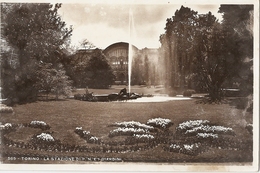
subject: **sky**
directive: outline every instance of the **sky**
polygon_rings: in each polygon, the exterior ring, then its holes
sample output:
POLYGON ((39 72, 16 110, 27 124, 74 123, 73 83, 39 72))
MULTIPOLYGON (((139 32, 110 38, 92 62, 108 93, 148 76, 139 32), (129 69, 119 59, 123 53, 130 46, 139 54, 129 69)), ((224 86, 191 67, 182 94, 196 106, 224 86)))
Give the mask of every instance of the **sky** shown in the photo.
MULTIPOLYGON (((73 31, 71 39, 71 44, 75 46, 79 46, 79 44, 82 40, 86 39, 99 48, 104 49, 108 46, 116 42, 130 42, 129 21, 131 21, 131 41, 137 48, 141 49, 146 47, 149 48, 156 48, 160 47, 159 36, 165 32, 166 19, 172 17, 177 9, 180 9, 182 4, 171 4, 167 3, 161 4, 156 4, 148 3, 138 4, 98 3, 79 3, 75 4, 69 3, 63 3, 61 9, 59 9, 59 13, 68 26, 73 25, 73 31)), ((188 7, 201 14, 205 14, 211 11, 221 22, 221 14, 218 13, 219 4, 199 5, 191 5, 183 4, 183 6, 188 7)))

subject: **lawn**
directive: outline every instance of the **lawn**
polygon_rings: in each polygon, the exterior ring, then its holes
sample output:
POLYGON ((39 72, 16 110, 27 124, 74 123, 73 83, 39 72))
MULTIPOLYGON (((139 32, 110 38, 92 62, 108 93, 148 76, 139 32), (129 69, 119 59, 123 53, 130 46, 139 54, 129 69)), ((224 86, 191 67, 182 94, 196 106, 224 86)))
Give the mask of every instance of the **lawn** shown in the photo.
MULTIPOLYGON (((15 142, 30 143, 33 135, 45 132, 50 134, 62 144, 67 144, 71 146, 84 146, 90 148, 102 148, 96 152, 90 151, 51 151, 43 149, 18 147, 14 145, 0 145, 4 154, 3 163, 26 163, 29 161, 21 160, 11 161, 8 156, 57 156, 81 157, 86 156, 94 158, 119 158, 124 161, 135 162, 252 162, 252 135, 244 128, 248 123, 252 123, 252 113, 246 112, 230 104, 231 100, 226 103, 220 104, 201 104, 197 103, 197 99, 152 103, 118 102, 88 102, 70 99, 55 101, 43 101, 13 106, 14 114, 1 114, 1 124, 9 123, 18 125, 15 130, 4 135, 15 142), (174 142, 189 142, 194 138, 187 136, 177 136, 176 129, 180 123, 190 120, 208 120, 211 124, 231 128, 235 135, 223 135, 223 139, 228 139, 236 145, 231 145, 224 148, 219 146, 215 142, 221 141, 207 139, 209 142, 203 142, 211 145, 205 145, 203 150, 197 154, 188 154, 181 152, 172 152, 168 147, 174 142), (164 142, 144 142, 128 145, 122 142, 129 136, 119 135, 112 138, 108 134, 117 127, 111 126, 117 122, 132 121, 139 122, 143 124, 147 124, 148 119, 159 118, 170 119, 173 125, 156 133, 151 133, 164 142), (82 129, 88 131, 94 136, 104 143, 89 143, 77 134, 75 132, 76 127, 82 127, 82 129), (21 126, 21 124, 27 124, 35 120, 42 121, 49 125, 50 129, 44 130, 37 128, 21 126), (115 152, 114 150, 119 150, 126 146, 130 147, 141 148, 133 151, 115 152), (112 145, 108 145, 109 142, 116 142, 113 151, 107 152, 112 145), (161 135, 163 138, 157 137, 161 135)), ((143 93, 160 93, 162 89, 154 88, 136 88, 134 92, 143 93)), ((108 90, 89 90, 97 94, 101 94, 115 92, 119 92, 120 88, 113 88, 108 90)), ((44 163, 52 163, 54 162, 42 161, 44 163)), ((83 89, 77 92, 84 92, 83 89)), ((34 163, 33 161, 28 163, 34 163)))

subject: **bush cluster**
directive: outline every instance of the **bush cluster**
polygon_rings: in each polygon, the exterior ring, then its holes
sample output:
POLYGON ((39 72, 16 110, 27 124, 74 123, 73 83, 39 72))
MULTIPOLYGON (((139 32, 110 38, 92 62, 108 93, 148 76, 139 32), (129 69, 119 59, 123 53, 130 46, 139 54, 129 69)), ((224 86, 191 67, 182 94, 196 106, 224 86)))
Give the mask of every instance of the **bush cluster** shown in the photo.
POLYGON ((187 91, 186 89, 183 93, 183 96, 186 97, 191 97, 193 93, 194 94, 197 92, 195 90, 189 89, 187 91))

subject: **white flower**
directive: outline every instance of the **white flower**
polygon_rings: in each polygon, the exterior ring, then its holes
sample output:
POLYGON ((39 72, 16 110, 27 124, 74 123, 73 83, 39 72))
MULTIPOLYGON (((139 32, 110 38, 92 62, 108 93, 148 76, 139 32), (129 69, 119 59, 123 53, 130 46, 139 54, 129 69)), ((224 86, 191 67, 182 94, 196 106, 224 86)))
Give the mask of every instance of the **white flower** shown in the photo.
POLYGON ((170 123, 171 123, 171 120, 169 119, 159 118, 155 118, 153 119, 149 119, 147 123, 148 124, 153 124, 158 125, 164 128, 170 123))
POLYGON ((137 127, 141 128, 154 129, 154 127, 144 124, 140 123, 141 122, 130 121, 128 122, 118 122, 114 123, 118 126, 131 127, 133 127, 131 128, 137 127))
POLYGON ((12 126, 12 124, 11 123, 7 123, 3 126, 5 126, 5 128, 11 128, 12 126))
POLYGON ((186 150, 192 150, 193 148, 193 144, 191 145, 185 144, 183 145, 186 150))
POLYGON ((84 129, 83 134, 86 135, 90 134, 90 132, 89 131, 85 131, 84 129))
POLYGON ((41 121, 31 121, 30 124, 33 125, 47 126, 47 124, 45 122, 41 121))
POLYGON ((54 141, 54 139, 50 134, 44 133, 39 134, 41 135, 37 135, 37 138, 41 140, 48 141, 54 141))
POLYGON ((88 140, 93 141, 98 141, 98 138, 93 136, 88 140))
POLYGON ((184 129, 189 129, 191 128, 200 126, 204 124, 209 123, 209 121, 207 120, 189 120, 191 121, 187 121, 182 123, 178 125, 177 129, 183 130, 184 129))
POLYGON ((208 133, 198 133, 196 136, 199 138, 211 138, 215 139, 218 138, 218 134, 208 133))
POLYGON ((110 132, 111 134, 116 133, 121 133, 119 132, 126 133, 130 132, 133 133, 145 133, 150 132, 148 130, 144 129, 137 128, 139 129, 133 128, 118 128, 110 132))
POLYGON ((194 144, 190 144, 192 145, 185 144, 183 145, 184 149, 189 150, 190 151, 199 147, 200 146, 196 143, 194 144))
POLYGON ((76 130, 82 130, 82 127, 76 127, 76 130))
POLYGON ((4 130, 7 129, 12 128, 12 124, 11 123, 7 123, 3 125, 0 125, 0 130, 4 130))
POLYGON ((0 104, 0 112, 3 113, 12 113, 13 112, 13 108, 5 105, 4 104, 0 104))
POLYGON ((176 144, 172 144, 171 143, 170 148, 176 149, 180 149, 181 147, 181 146, 176 144))
POLYGON ((186 131, 185 134, 197 132, 222 132, 226 133, 229 132, 233 132, 233 129, 228 127, 218 126, 213 126, 205 125, 207 126, 202 125, 198 127, 195 127, 192 129, 186 131))
POLYGON ((0 130, 4 130, 5 128, 5 126, 4 125, 0 125, 0 130))
POLYGON ((143 138, 150 139, 154 139, 154 136, 149 134, 144 134, 140 135, 138 134, 134 134, 134 137, 137 138, 142 139, 143 138))

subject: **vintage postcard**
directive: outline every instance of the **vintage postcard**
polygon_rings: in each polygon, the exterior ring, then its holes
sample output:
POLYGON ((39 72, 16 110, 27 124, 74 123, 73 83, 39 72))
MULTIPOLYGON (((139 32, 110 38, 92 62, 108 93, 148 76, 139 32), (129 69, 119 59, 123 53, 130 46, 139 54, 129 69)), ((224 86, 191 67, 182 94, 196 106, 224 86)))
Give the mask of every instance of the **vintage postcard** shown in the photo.
POLYGON ((190 172, 215 171, 227 172, 231 171, 250 172, 259 170, 259 21, 259 4, 258 0, 216 1, 136 1, 72 1, 50 2, 12 1, 1 1, 1 26, 0 125, 0 170, 18 170, 101 171, 136 171, 163 172, 186 171, 190 172))

